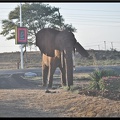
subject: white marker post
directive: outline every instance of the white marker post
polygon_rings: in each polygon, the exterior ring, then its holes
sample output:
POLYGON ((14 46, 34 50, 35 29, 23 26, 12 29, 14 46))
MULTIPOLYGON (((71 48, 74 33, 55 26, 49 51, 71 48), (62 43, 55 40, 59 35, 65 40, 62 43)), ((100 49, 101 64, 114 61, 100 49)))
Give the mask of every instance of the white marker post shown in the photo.
MULTIPOLYGON (((23 45, 21 43, 21 56, 20 54, 21 60, 21 69, 23 69, 23 45)), ((20 4, 20 27, 22 27, 22 13, 21 6, 21 2, 20 4)))

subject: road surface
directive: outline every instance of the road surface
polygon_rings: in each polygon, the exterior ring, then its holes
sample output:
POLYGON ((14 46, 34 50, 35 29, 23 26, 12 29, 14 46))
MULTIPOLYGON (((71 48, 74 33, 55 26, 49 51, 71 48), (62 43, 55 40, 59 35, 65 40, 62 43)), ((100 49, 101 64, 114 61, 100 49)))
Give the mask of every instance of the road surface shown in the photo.
MULTIPOLYGON (((31 72, 35 73, 39 76, 43 75, 42 74, 42 69, 40 68, 33 68, 31 69, 21 69, 7 70, 0 70, 0 75, 5 74, 16 74, 20 73, 23 74, 27 72, 31 72)), ((92 72, 97 69, 96 68, 96 67, 92 66, 77 66, 75 71, 73 72, 76 73, 81 73, 88 72, 92 72)), ((98 67, 100 70, 103 69, 107 69, 116 70, 114 71, 119 72, 120 70, 120 66, 98 66, 98 67)), ((57 68, 55 72, 57 74, 58 73, 59 75, 59 69, 57 68)))

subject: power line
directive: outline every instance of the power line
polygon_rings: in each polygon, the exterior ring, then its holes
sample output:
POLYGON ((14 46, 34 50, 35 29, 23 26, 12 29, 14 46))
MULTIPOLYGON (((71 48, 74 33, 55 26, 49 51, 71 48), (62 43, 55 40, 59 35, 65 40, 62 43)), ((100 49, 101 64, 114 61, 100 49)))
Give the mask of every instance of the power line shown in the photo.
MULTIPOLYGON (((59 9, 62 10, 71 10, 84 11, 93 11, 97 12, 95 11, 104 12, 120 12, 120 11, 116 11, 106 10, 101 9, 103 10, 93 9, 85 9, 73 8, 75 9, 71 8, 66 8, 62 7, 62 8, 59 9)), ((12 8, 8 7, 7 8, 3 7, 5 8, 0 8, 1 9, 5 9, 6 10, 11 9, 15 9, 15 6, 14 8, 10 7, 12 8)), ((16 6, 17 8, 17 5, 16 6)))
POLYGON ((79 21, 79 22, 72 22, 72 25, 75 25, 75 24, 78 26, 78 25, 81 26, 82 24, 84 26, 87 25, 87 26, 92 26, 93 27, 93 26, 98 26, 98 27, 120 27, 120 25, 100 25, 100 24, 91 24, 91 23, 87 23, 87 24, 85 23, 86 24, 82 23, 80 24, 80 22, 83 22, 83 21, 79 21), (79 23, 79 24, 78 24, 79 23))
MULTIPOLYGON (((74 20, 80 22, 82 19, 84 22, 87 21, 91 22, 91 21, 104 22, 111 22, 120 23, 120 20, 118 21, 105 20, 98 20, 90 18, 80 18, 76 19, 72 17, 70 18, 66 17, 65 21, 66 20, 74 20), (84 21, 84 20, 85 20, 86 21, 84 21)), ((0 19, 1 22, 3 19, 0 19)))
POLYGON ((108 18, 101 17, 97 17, 93 16, 95 17, 90 16, 92 17, 84 16, 66 16, 66 18, 71 19, 71 18, 74 19, 79 18, 83 18, 87 19, 85 18, 90 19, 104 19, 102 20, 106 19, 104 20, 108 19, 111 20, 112 19, 116 20, 120 20, 120 16, 119 18, 115 18, 111 17, 113 18, 106 17, 108 18))
POLYGON ((91 21, 104 22, 113 22, 117 23, 115 22, 120 23, 120 19, 119 21, 110 21, 106 20, 108 21, 102 20, 98 20, 92 19, 83 19, 85 18, 75 19, 74 18, 68 19, 66 17, 66 20, 71 20, 72 19, 78 21, 82 20, 86 20, 87 21, 88 20, 90 22, 91 21))
POLYGON ((69 8, 62 8, 60 9, 69 10, 75 10, 88 11, 93 11, 97 12, 95 11, 104 12, 120 12, 120 11, 116 11, 106 10, 101 10, 95 9, 97 10, 93 9, 95 10, 91 9, 75 9, 71 8, 73 9, 69 8))
MULTIPOLYGON (((93 15, 95 16, 91 15, 93 16, 89 15, 91 16, 86 15, 82 15, 78 14, 74 15, 76 14, 71 14, 71 13, 67 15, 66 18, 68 18, 72 19, 70 18, 74 19, 75 18, 76 20, 76 16, 78 19, 80 17, 89 19, 87 18, 92 18, 99 19, 97 18, 104 19, 120 19, 120 18, 117 14, 117 18, 113 18, 113 15, 112 17, 102 16, 101 18, 101 15, 93 15)), ((9 16, 7 15, 3 15, 1 14, 0 16, 4 17, 2 16, 9 16)))

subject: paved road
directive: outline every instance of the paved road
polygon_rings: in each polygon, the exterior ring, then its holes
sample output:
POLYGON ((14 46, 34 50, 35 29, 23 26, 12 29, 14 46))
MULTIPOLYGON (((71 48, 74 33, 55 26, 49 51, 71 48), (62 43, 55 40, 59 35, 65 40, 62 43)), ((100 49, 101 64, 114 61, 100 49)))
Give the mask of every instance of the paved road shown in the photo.
POLYGON ((40 75, 42 74, 41 71, 42 73, 41 68, 33 68, 31 69, 21 69, 7 70, 0 70, 0 75, 5 74, 17 74, 21 73, 32 72, 36 73, 40 75))
MULTIPOLYGON (((31 69, 22 69, 8 70, 0 70, 0 75, 5 74, 19 74, 19 73, 23 74, 27 72, 31 72, 35 73, 39 76, 43 75, 42 74, 42 72, 41 68, 33 68, 31 69)), ((91 72, 97 69, 95 68, 97 67, 92 66, 78 66, 76 67, 76 71, 74 71, 74 73, 78 73, 91 72)), ((120 73, 120 66, 98 66, 98 67, 100 70, 103 69, 110 69, 114 70, 119 73, 120 73)), ((59 69, 56 69, 55 73, 59 74, 59 69)))

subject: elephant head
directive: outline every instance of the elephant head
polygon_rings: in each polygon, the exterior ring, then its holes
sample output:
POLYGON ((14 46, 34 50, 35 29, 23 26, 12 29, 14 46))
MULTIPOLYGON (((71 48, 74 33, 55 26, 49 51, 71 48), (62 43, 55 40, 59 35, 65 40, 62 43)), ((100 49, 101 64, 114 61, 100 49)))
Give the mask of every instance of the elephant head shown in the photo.
POLYGON ((54 29, 48 28, 43 28, 45 29, 41 29, 36 35, 36 46, 38 46, 41 52, 48 56, 53 57, 54 57, 55 50, 57 50, 61 51, 61 53, 65 54, 63 55, 63 59, 65 63, 66 78, 68 86, 74 85, 73 84, 73 64, 72 55, 72 51, 74 51, 74 49, 82 55, 86 57, 89 56, 89 55, 85 49, 79 44, 75 38, 74 34, 73 33, 66 30, 62 31, 59 31, 54 29))
POLYGON ((43 29, 41 29, 36 35, 36 46, 38 46, 41 52, 48 56, 53 57, 54 57, 55 53, 54 55, 55 45, 55 39, 56 35, 61 31, 54 30, 56 29, 45 28, 43 29))

